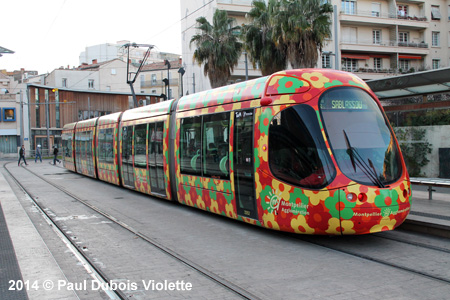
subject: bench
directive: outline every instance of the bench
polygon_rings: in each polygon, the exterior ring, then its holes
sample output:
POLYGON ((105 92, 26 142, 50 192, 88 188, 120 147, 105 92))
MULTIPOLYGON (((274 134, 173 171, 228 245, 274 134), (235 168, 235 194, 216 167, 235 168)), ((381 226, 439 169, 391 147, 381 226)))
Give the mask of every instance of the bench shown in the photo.
POLYGON ((437 190, 432 189, 434 188, 432 187, 445 187, 450 188, 450 179, 434 178, 417 178, 412 177, 410 180, 411 184, 428 186, 429 200, 432 200, 432 192, 437 190))

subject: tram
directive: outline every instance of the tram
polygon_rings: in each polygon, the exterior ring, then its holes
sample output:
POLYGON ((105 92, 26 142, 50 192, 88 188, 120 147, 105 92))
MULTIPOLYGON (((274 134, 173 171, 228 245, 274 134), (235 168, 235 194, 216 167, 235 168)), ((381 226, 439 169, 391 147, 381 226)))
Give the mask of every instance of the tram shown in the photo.
POLYGON ((411 191, 410 181, 398 143, 377 97, 361 79, 350 73, 326 69, 300 69, 279 72, 269 76, 174 99, 96 118, 65 125, 63 132, 64 167, 72 171, 133 190, 267 228, 294 233, 330 235, 365 234, 395 229, 404 221, 409 212, 411 191))

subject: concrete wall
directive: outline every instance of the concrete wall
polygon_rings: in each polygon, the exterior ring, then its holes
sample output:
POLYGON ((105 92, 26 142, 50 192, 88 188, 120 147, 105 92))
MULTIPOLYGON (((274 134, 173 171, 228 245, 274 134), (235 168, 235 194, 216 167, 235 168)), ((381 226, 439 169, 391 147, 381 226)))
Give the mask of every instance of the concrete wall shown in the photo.
MULTIPOLYGON (((430 178, 435 178, 439 177, 439 148, 450 148, 450 125, 443 126, 419 126, 414 128, 426 129, 425 140, 431 144, 432 150, 431 154, 428 154, 428 158, 430 161, 427 165, 422 168, 421 173, 430 178)), ((404 129, 411 128, 409 127, 399 127, 404 129)))

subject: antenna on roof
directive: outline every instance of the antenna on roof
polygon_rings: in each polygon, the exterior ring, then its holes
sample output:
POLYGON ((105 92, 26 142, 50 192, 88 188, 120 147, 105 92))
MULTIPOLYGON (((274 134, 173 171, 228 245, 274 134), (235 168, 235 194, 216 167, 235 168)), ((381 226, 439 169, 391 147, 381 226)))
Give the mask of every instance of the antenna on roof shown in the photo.
POLYGON ((133 98, 134 106, 134 107, 138 107, 138 103, 134 89, 133 85, 136 80, 138 75, 140 72, 142 67, 150 54, 151 49, 153 49, 155 45, 145 44, 128 43, 121 46, 126 48, 127 50, 127 82, 130 86, 133 98), (147 47, 147 50, 139 66, 137 71, 135 72, 130 71, 130 49, 131 47, 135 48, 142 47, 147 47))

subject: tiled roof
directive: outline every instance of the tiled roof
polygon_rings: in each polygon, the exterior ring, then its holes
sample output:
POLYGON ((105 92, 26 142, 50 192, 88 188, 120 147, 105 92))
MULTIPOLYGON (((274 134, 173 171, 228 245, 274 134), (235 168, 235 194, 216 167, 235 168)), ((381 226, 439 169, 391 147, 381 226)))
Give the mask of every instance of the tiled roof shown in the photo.
MULTIPOLYGON (((151 71, 162 70, 167 70, 167 66, 163 63, 165 62, 156 62, 158 63, 147 64, 149 65, 144 65, 141 70, 141 72, 151 71)), ((171 68, 169 69, 178 69, 183 66, 180 60, 172 60, 168 62, 170 62, 171 68)))

